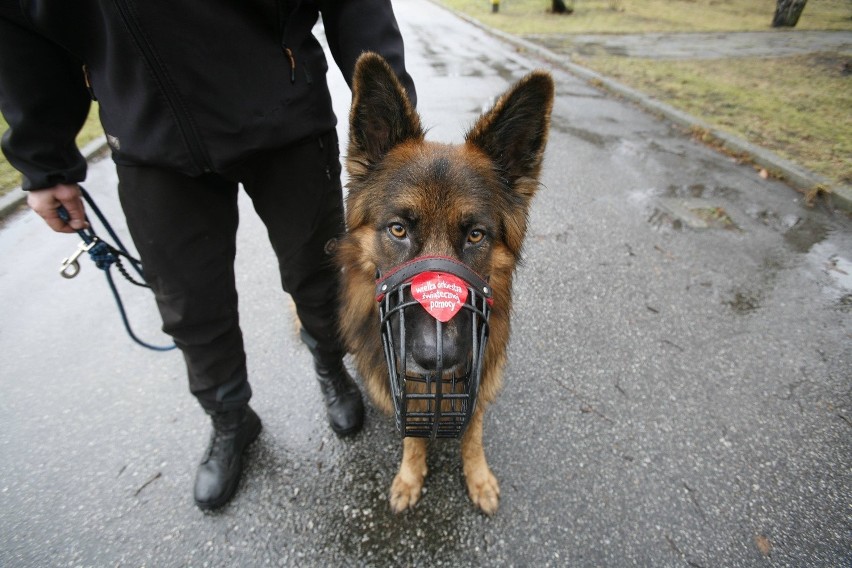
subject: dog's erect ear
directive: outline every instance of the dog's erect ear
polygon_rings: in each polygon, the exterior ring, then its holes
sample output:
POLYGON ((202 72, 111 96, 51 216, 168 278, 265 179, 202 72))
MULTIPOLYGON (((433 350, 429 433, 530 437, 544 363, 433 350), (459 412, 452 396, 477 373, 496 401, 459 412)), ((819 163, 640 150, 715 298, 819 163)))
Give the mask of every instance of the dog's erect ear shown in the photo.
POLYGON ((350 115, 349 143, 347 161, 350 175, 357 177, 365 173, 369 167, 382 159, 391 148, 404 141, 411 139, 423 140, 424 136, 419 117, 408 98, 405 90, 391 68, 381 56, 368 52, 361 55, 356 64, 353 80, 353 97, 350 115))
POLYGON ((548 132, 554 95, 554 84, 550 75, 543 71, 534 71, 511 87, 477 122, 466 135, 466 142, 482 149, 497 166, 501 174, 512 188, 529 198, 535 192, 548 132), (531 183, 518 183, 524 180, 531 183))

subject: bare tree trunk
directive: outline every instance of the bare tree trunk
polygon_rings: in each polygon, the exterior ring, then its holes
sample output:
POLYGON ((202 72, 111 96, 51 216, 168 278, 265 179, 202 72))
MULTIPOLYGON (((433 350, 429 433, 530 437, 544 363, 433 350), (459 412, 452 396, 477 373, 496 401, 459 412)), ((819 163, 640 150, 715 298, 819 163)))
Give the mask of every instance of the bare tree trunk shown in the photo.
POLYGON ((772 23, 772 27, 795 27, 805 6, 807 0, 777 0, 776 11, 772 23))
POLYGON ((573 12, 573 9, 565 4, 564 0, 552 0, 552 12, 558 14, 569 14, 573 12))

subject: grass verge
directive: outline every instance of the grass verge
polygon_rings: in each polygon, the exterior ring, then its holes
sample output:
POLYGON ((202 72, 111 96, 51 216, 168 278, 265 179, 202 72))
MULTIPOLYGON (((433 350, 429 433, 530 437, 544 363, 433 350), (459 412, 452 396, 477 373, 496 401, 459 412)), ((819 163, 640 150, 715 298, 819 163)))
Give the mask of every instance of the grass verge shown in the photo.
POLYGON ((575 58, 576 62, 666 102, 706 122, 801 165, 837 183, 852 185, 852 94, 849 75, 844 75, 844 64, 850 59, 829 53, 779 58, 740 58, 732 66, 730 60, 707 60, 663 61, 607 56, 575 58))
MULTIPOLYGON (((569 52, 573 61, 656 98, 703 121, 775 153, 840 184, 852 184, 852 75, 852 56, 832 52, 780 58, 740 58, 704 60, 656 60, 614 55, 602 49, 580 54, 570 51, 572 34, 603 33, 700 32, 719 31, 768 31, 776 0, 574 0, 574 13, 566 17, 546 13, 548 0, 502 0, 499 14, 490 13, 490 4, 484 0, 443 0, 444 4, 512 35, 531 36, 556 51, 569 52)), ((847 0, 810 0, 795 30, 852 30, 852 4, 847 0)))
MULTIPOLYGON (((469 15, 490 26, 514 35, 543 34, 611 33, 626 34, 662 32, 760 31, 769 30, 777 0, 565 0, 566 5, 573 7, 574 13, 570 15, 555 15, 548 12, 551 4, 550 0, 501 0, 498 13, 492 13, 491 0, 440 0, 444 5, 469 15)), ((850 0, 809 0, 797 26, 796 30, 852 30, 850 0)))

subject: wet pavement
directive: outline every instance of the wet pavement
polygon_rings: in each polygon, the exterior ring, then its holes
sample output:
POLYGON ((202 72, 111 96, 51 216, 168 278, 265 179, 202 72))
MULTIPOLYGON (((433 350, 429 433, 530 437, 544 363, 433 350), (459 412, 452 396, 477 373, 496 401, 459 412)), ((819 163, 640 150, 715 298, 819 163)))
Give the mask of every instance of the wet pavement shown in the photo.
MULTIPOLYGON (((125 335, 102 275, 89 263, 74 281, 58 277, 58 262, 76 247, 76 237, 53 235, 30 213, 15 214, 0 226, 0 341, 0 566, 805 566, 852 565, 852 223, 845 215, 803 205, 801 194, 684 136, 679 129, 554 67, 557 95, 541 190, 533 205, 525 257, 516 280, 513 332, 503 394, 485 417, 485 451, 502 487, 501 508, 493 518, 479 514, 466 498, 456 442, 433 443, 425 495, 414 512, 392 515, 386 497, 401 452, 392 421, 369 406, 366 430, 351 440, 337 440, 324 423, 322 400, 311 376, 309 355, 297 338, 264 230, 243 194, 236 273, 256 409, 264 422, 234 501, 218 513, 203 514, 192 503, 191 481, 208 436, 207 419, 187 392, 181 358, 177 353, 155 354, 135 346, 125 335)), ((455 141, 498 93, 533 67, 549 67, 426 1, 395 2, 424 121, 432 139, 455 141)), ((144 291, 122 286, 132 323, 143 339, 161 340, 153 301, 144 291)), ((113 222, 120 225, 112 163, 94 163, 86 185, 113 222)), ((337 115, 346 117, 349 93, 332 70, 337 115)))

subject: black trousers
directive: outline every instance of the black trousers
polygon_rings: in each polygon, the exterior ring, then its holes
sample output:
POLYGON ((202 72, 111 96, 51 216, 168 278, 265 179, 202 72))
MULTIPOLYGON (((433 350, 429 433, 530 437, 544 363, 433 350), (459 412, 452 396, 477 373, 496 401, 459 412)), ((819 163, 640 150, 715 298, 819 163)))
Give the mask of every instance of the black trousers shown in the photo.
POLYGON ((242 184, 265 225, 279 264, 282 287, 293 299, 303 328, 323 351, 342 352, 336 331, 337 275, 330 254, 344 227, 339 155, 335 131, 280 150, 262 152, 226 172, 190 177, 158 167, 118 166, 120 198, 132 238, 141 257, 145 275, 154 292, 163 322, 163 331, 171 336, 185 357, 190 390, 208 411, 227 411, 247 403, 251 396, 239 317, 234 265, 239 214, 237 204, 238 184, 242 184))

